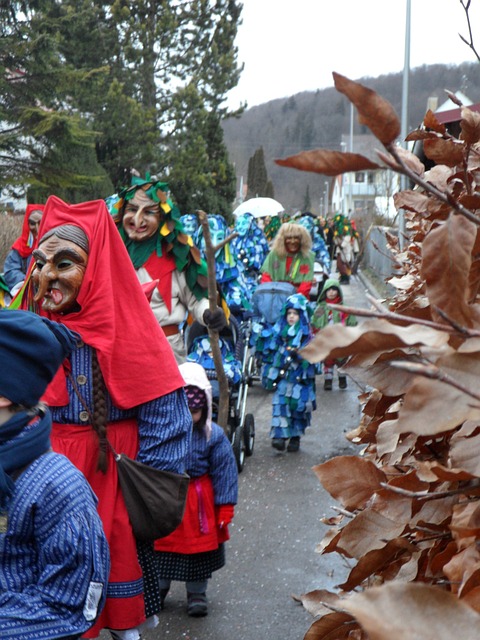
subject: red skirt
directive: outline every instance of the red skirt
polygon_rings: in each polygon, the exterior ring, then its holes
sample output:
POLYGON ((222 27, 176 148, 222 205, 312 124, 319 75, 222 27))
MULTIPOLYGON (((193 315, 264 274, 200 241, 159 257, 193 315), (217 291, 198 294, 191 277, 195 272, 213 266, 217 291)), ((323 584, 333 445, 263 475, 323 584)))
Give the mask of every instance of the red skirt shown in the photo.
POLYGON ((155 541, 154 545, 155 551, 171 552, 185 554, 193 554, 217 549, 220 543, 228 539, 228 532, 224 528, 220 534, 216 522, 213 487, 210 475, 206 474, 190 481, 185 512, 182 522, 176 530, 168 536, 155 541))
MULTIPOLYGON (((106 604, 95 625, 81 637, 95 639, 103 628, 128 629, 135 627, 145 621, 145 613, 142 572, 138 560, 136 544, 119 484, 116 465, 111 450, 107 452, 108 468, 105 474, 96 470, 99 448, 97 435, 89 425, 62 424, 54 423, 51 436, 52 448, 57 452, 66 456, 86 477, 98 499, 98 510, 110 548, 111 564, 106 604)), ((138 450, 138 427, 135 419, 117 422, 107 427, 107 437, 116 451, 135 458, 138 450)))

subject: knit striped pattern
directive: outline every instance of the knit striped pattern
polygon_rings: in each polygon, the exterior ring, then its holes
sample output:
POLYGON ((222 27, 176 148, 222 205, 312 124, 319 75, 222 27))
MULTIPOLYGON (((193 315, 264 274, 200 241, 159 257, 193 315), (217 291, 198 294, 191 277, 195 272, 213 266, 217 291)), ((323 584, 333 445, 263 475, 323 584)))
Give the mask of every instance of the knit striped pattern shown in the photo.
POLYGON ((0 637, 12 640, 37 640, 83 634, 95 622, 88 614, 90 600, 89 589, 92 583, 100 583, 102 587, 100 607, 104 604, 109 568, 108 548, 96 507, 95 498, 83 475, 61 454, 47 453, 33 462, 16 481, 15 493, 9 506, 7 532, 0 535, 0 637))

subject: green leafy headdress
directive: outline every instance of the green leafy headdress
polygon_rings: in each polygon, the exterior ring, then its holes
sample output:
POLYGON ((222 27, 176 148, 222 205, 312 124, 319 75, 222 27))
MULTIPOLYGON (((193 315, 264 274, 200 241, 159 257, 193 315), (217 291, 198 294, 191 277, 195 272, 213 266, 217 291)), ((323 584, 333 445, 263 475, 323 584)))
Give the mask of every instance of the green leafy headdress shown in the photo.
POLYGON ((179 211, 177 207, 168 196, 168 184, 157 180, 147 173, 145 179, 138 176, 132 176, 130 186, 122 188, 119 193, 108 197, 106 203, 136 269, 143 266, 154 250, 160 258, 164 251, 172 254, 177 270, 185 273, 187 284, 197 299, 207 298, 207 266, 198 249, 193 243, 191 237, 184 233, 179 211), (158 231, 150 241, 138 242, 129 239, 123 228, 122 223, 125 204, 134 197, 138 189, 142 189, 151 200, 159 204, 163 216, 158 231))

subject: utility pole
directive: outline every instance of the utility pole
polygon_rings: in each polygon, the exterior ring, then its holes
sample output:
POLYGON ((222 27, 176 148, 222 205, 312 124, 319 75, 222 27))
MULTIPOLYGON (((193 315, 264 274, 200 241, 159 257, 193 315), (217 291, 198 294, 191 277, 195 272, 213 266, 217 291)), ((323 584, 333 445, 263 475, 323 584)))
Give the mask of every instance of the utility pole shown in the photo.
MULTIPOLYGON (((406 0, 406 16, 405 39, 405 50, 402 89, 402 102, 401 125, 401 143, 403 148, 408 148, 405 139, 407 135, 408 119, 409 82, 410 64, 410 34, 411 12, 411 0, 406 0)), ((403 210, 399 210, 398 235, 399 233, 399 247, 402 251, 404 245, 405 223, 403 210)), ((405 190, 408 186, 406 176, 401 175, 401 190, 405 190)))

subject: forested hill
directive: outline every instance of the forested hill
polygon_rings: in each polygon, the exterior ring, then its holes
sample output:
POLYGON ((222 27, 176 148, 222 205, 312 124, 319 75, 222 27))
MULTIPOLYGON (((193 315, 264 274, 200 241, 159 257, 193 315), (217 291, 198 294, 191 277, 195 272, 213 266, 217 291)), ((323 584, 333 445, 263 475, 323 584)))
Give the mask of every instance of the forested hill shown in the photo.
MULTIPOLYGON (((224 124, 225 141, 231 161, 236 165, 237 183, 242 175, 247 182, 248 160, 259 147, 263 147, 268 176, 273 182, 275 197, 288 209, 302 209, 308 189, 313 211, 317 212, 323 194, 325 178, 321 175, 284 168, 274 164, 274 159, 289 156, 304 150, 319 148, 339 150, 342 134, 348 136, 350 132, 351 113, 349 100, 333 88, 299 93, 287 98, 273 100, 246 110, 240 118, 227 120, 224 124)), ((445 90, 454 92, 461 91, 474 102, 480 102, 480 65, 476 63, 465 63, 459 66, 439 65, 424 66, 411 70, 409 84, 408 131, 415 128, 423 121, 429 97, 438 97, 438 107, 448 99, 445 90)), ((357 80, 391 102, 400 118, 402 97, 402 72, 373 78, 365 77, 357 80)), ((354 110, 354 135, 369 132, 358 124, 356 110, 354 110)))

